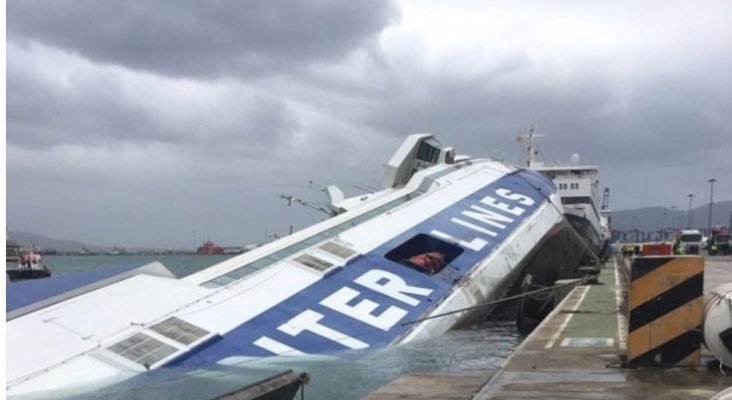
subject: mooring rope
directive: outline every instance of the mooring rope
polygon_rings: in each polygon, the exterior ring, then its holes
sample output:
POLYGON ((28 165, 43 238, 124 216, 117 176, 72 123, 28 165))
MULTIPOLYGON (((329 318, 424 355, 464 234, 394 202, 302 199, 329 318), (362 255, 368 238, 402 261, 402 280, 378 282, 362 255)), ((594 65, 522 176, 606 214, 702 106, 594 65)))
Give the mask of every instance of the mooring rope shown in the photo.
POLYGON ((401 326, 409 325, 432 319, 438 318, 465 311, 487 307, 504 302, 522 298, 530 295, 555 289, 560 287, 577 284, 575 282, 569 282, 558 285, 543 287, 543 288, 528 292, 524 292, 513 296, 506 297, 496 300, 487 302, 472 306, 466 307, 461 309, 455 310, 418 319, 401 323, 401 326))

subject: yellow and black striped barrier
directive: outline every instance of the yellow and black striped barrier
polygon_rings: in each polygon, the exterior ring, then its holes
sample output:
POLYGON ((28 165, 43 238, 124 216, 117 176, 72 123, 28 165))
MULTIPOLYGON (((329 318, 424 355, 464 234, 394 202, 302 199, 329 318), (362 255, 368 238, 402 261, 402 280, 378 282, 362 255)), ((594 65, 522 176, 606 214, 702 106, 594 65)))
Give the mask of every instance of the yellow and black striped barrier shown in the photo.
POLYGON ((700 364, 702 312, 703 308, 703 287, 704 259, 698 256, 683 256, 673 257, 659 256, 657 257, 639 257, 633 261, 630 272, 630 286, 628 304, 629 315, 628 319, 627 360, 628 366, 696 366, 700 364))

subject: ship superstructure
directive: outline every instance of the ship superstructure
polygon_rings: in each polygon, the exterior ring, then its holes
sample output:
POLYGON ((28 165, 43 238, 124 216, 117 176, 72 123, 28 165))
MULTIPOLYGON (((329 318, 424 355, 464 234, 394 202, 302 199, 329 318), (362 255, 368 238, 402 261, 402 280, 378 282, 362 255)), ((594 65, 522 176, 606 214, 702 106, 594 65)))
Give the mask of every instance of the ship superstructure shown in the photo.
POLYGON ((593 165, 582 165, 578 154, 573 154, 569 165, 550 165, 538 160, 538 153, 535 143, 535 138, 541 136, 535 134, 533 126, 527 135, 519 137, 527 142, 527 167, 552 179, 557 189, 566 217, 580 236, 584 239, 587 245, 590 259, 597 260, 604 257, 605 252, 609 249, 610 231, 610 210, 606 207, 601 210, 599 192, 598 167, 593 165))

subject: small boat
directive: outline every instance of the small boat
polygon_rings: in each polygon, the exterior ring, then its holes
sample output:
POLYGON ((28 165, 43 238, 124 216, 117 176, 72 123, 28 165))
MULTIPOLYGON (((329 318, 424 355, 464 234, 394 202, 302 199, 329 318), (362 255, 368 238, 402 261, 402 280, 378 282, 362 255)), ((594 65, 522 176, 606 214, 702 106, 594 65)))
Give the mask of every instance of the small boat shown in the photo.
POLYGON ((41 255, 32 251, 20 254, 16 269, 6 270, 6 279, 12 282, 33 279, 46 278, 51 276, 51 272, 44 263, 41 255))
POLYGON ((214 243, 209 239, 201 246, 197 248, 196 254, 203 255, 218 255, 225 254, 225 248, 219 246, 214 243))
POLYGON ((179 279, 159 263, 95 281, 71 275, 53 277, 31 301, 25 295, 10 303, 6 316, 7 351, 6 395, 53 390, 67 386, 114 382, 166 368, 190 370, 238 364, 270 357, 317 355, 364 355, 367 351, 435 337, 451 329, 481 322, 491 313, 497 300, 516 287, 546 287, 577 272, 583 245, 565 217, 555 184, 536 171, 496 160, 456 154, 455 149, 442 144, 431 134, 408 135, 386 164, 381 191, 347 198, 335 185, 327 188, 331 218, 179 279))

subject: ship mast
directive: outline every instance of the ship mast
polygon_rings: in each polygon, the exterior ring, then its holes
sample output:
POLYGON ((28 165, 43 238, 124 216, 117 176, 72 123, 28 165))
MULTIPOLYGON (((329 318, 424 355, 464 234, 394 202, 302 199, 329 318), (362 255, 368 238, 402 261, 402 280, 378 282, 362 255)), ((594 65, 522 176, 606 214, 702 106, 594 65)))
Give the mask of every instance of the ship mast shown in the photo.
POLYGON ((523 142, 524 138, 528 139, 527 147, 526 152, 526 166, 529 168, 535 167, 537 163, 536 155, 538 155, 538 151, 535 142, 535 138, 543 136, 535 133, 535 126, 532 124, 528 132, 528 135, 520 135, 518 139, 519 142, 523 142))
POLYGON ((534 165, 536 152, 534 138, 534 126, 533 123, 530 129, 528 136, 529 140, 527 152, 528 152, 527 157, 527 165, 530 169, 534 165))

